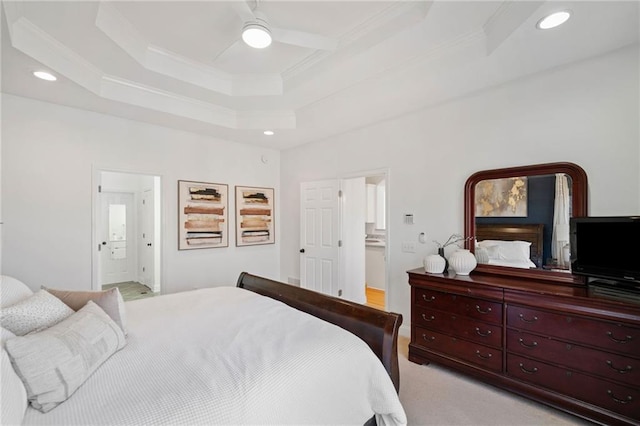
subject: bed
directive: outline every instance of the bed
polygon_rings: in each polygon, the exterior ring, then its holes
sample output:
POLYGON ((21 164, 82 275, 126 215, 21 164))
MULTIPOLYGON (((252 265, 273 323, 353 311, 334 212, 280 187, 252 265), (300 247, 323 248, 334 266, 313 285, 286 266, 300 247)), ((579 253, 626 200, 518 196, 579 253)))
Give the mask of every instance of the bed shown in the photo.
POLYGON ((536 268, 542 266, 543 256, 543 224, 482 224, 476 223, 475 229, 476 247, 476 254, 479 259, 479 263, 522 268, 536 268), (492 257, 489 252, 484 253, 479 253, 477 248, 485 249, 499 246, 499 250, 509 251, 508 255, 504 253, 492 257), (523 242, 526 244, 520 244, 516 242, 523 242))
MULTIPOLYGON (((44 413, 36 409, 33 401, 23 414, 22 425, 153 424, 352 424, 405 425, 406 417, 398 397, 399 379, 397 352, 397 333, 402 320, 401 316, 242 272, 235 286, 202 289, 126 302, 126 329, 121 330, 113 320, 109 326, 125 337, 126 342, 95 369, 77 389, 63 402, 44 413)), ((3 352, 2 405, 17 406, 20 402, 6 401, 10 384, 5 384, 7 357, 16 372, 24 373, 18 348, 32 335, 38 337, 58 328, 87 309, 94 309, 94 302, 87 302, 83 308, 50 328, 20 337, 6 337, 3 323, 3 352)))

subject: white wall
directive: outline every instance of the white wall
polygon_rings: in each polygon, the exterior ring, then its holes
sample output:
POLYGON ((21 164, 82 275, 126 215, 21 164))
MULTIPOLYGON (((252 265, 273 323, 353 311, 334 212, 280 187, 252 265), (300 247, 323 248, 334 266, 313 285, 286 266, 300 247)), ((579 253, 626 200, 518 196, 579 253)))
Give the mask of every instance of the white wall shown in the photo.
POLYGON ((92 212, 93 168, 100 168, 162 176, 163 292, 174 292, 199 287, 235 284, 239 274, 243 270, 273 278, 279 278, 279 206, 276 198, 276 244, 236 248, 234 233, 234 185, 253 185, 274 188, 279 195, 280 155, 276 151, 223 141, 200 135, 3 94, 2 99, 2 217, 4 221, 2 239, 2 270, 4 274, 16 276, 35 289, 42 285, 75 289, 91 289, 92 212), (229 184, 230 247, 222 248, 177 251, 177 181, 181 179, 229 184), (266 165, 260 159, 263 154, 270 159, 266 165))
POLYGON ((338 177, 362 170, 390 168, 388 185, 390 208, 388 239, 390 262, 390 287, 387 295, 389 309, 404 314, 404 331, 410 322, 410 290, 405 271, 422 266, 424 255, 437 252, 432 240, 444 241, 450 234, 463 232, 463 186, 470 175, 478 170, 560 161, 575 162, 586 170, 589 179, 590 215, 640 214, 639 143, 639 90, 638 45, 612 54, 517 81, 439 106, 338 136, 324 141, 283 152, 281 160, 282 216, 286 217, 291 231, 283 235, 281 277, 299 277, 299 182, 338 177), (402 241, 415 241, 418 249, 415 254, 401 252, 402 241), (415 225, 405 225, 402 220, 405 213, 414 213, 415 225), (427 244, 417 244, 419 232, 425 232, 427 244))

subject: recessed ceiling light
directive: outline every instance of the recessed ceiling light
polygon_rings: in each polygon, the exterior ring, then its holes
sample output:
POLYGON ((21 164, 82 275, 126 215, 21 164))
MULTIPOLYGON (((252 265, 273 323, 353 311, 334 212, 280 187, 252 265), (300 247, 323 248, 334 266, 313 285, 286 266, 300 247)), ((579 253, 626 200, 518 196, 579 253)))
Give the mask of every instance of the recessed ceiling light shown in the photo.
POLYGON ((57 77, 52 74, 48 72, 42 71, 36 71, 32 73, 34 74, 33 75, 41 79, 49 81, 56 81, 57 79, 57 77))
POLYGON ((566 22, 570 17, 571 13, 568 9, 564 11, 556 12, 549 15, 539 20, 536 26, 539 29, 549 29, 554 28, 566 22))
POLYGON ((274 135, 274 131, 270 130, 266 130, 262 133, 265 135, 270 136, 274 135))

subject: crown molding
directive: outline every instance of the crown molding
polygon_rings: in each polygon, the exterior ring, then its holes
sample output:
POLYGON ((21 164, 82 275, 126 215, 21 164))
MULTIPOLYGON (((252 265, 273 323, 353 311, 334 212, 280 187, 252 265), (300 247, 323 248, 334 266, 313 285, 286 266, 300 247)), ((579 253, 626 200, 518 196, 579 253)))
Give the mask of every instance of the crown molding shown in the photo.
MULTIPOLYGON (((100 97, 178 116, 232 129, 262 129, 266 127, 277 129, 291 129, 296 127, 296 113, 291 110, 269 111, 238 111, 141 84, 115 76, 108 75, 24 17, 13 16, 9 23, 11 43, 13 47, 29 56, 91 92, 100 97)), ((246 75, 237 77, 242 80, 252 78, 246 75)))
POLYGON ((491 55, 503 42, 537 10, 546 2, 544 1, 525 1, 521 2, 507 1, 503 1, 496 11, 487 21, 483 27, 483 30, 486 36, 486 45, 487 55, 491 55))
POLYGON ((101 80, 101 96, 108 99, 159 111, 227 128, 240 129, 261 130, 265 128, 292 129, 296 126, 295 112, 289 110, 275 111, 238 111, 222 107, 198 100, 134 82, 117 77, 105 75, 101 80))
POLYGON ((419 22, 425 18, 433 1, 409 2, 397 0, 396 2, 378 12, 362 22, 358 25, 339 37, 339 45, 337 51, 317 51, 284 71, 281 75, 285 81, 289 80, 327 58, 334 56, 338 57, 351 55, 354 47, 361 48, 365 45, 372 46, 378 43, 393 34, 406 29, 419 22))

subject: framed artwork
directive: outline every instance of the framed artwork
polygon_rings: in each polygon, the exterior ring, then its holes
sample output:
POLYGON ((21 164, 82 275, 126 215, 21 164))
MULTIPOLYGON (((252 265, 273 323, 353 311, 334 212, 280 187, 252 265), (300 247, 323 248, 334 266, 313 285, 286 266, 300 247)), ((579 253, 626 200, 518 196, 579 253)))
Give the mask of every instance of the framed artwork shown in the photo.
POLYGON ((222 247, 228 247, 228 185, 211 183, 178 180, 178 206, 179 238, 178 249, 183 250, 222 247))
POLYGON ((235 186, 236 213, 236 246, 243 246, 267 244, 271 244, 275 243, 274 221, 274 188, 266 188, 242 186, 235 186))
POLYGON ((475 217, 527 217, 527 176, 519 177, 482 180, 476 184, 475 191, 475 217))

